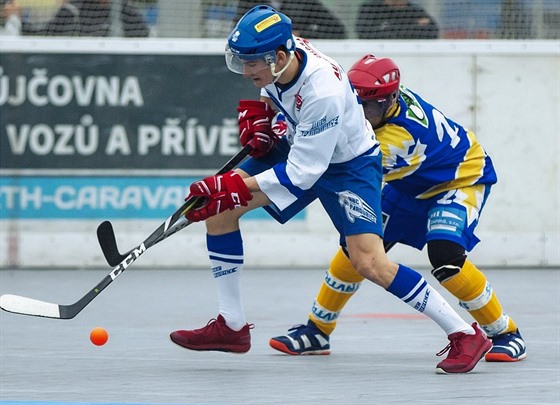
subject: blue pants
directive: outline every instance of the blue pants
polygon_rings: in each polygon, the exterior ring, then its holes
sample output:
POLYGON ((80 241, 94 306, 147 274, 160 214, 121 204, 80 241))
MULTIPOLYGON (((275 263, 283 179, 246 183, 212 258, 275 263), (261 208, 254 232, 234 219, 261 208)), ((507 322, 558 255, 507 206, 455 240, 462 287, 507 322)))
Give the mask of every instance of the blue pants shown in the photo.
MULTIPOLYGON (((316 199, 319 199, 340 235, 340 242, 342 246, 346 246, 345 236, 367 233, 373 233, 383 237, 381 207, 381 184, 382 172, 380 152, 373 156, 369 155, 372 151, 368 152, 348 162, 335 164, 331 164, 326 171, 310 189, 306 190, 302 197, 285 209, 280 211, 274 204, 264 207, 267 212, 280 223, 286 222, 316 199)), ((271 168, 275 164, 287 160, 290 146, 284 138, 268 155, 260 159, 250 158, 239 167, 252 176, 271 168)))
POLYGON ((425 200, 419 200, 396 189, 389 183, 383 188, 382 207, 384 218, 384 242, 395 242, 405 244, 421 250, 428 241, 435 240, 447 240, 455 242, 470 252, 480 240, 473 233, 478 224, 478 220, 491 189, 490 185, 476 185, 462 189, 449 191, 425 200), (483 195, 482 199, 476 196, 477 193, 483 195))

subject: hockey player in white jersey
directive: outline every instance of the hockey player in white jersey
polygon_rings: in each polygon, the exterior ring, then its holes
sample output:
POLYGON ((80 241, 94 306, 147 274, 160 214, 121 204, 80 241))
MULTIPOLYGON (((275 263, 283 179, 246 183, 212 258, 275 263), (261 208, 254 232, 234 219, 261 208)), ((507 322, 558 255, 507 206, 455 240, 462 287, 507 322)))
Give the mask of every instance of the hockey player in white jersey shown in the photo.
MULTIPOLYGON (((414 92, 400 84, 400 70, 393 60, 366 55, 352 65, 348 75, 362 103, 366 117, 374 127, 383 153, 384 179, 387 183, 383 190, 382 205, 384 224, 384 241, 387 251, 398 242, 421 250, 426 244, 429 259, 433 267, 432 274, 449 292, 459 299, 460 305, 468 311, 492 340, 494 347, 485 355, 486 361, 515 362, 526 358, 525 343, 514 320, 506 314, 494 290, 484 275, 466 256, 479 241, 474 232, 493 184, 498 180, 491 160, 479 143, 474 133, 453 121, 414 92)), ((312 307, 307 324, 294 327, 286 335, 274 337, 270 340, 271 347, 288 354, 326 354, 330 349, 329 341, 343 307, 358 288, 364 278, 354 270, 344 250, 340 248, 332 260, 312 307)))
POLYGON ((316 199, 320 201, 340 236, 340 243, 348 252, 352 265, 360 275, 375 283, 436 322, 454 343, 447 357, 437 365, 436 371, 442 373, 462 373, 470 371, 491 347, 491 343, 477 326, 466 323, 443 298, 419 273, 403 265, 389 261, 384 250, 380 201, 382 172, 380 147, 345 72, 336 62, 319 52, 303 39, 293 37, 290 18, 268 6, 255 6, 241 18, 228 38, 226 61, 230 70, 252 80, 261 91, 262 99, 270 102, 242 100, 238 108, 241 143, 253 145, 253 156, 237 170, 203 179, 192 184, 189 195, 203 198, 205 203, 186 213, 188 220, 206 222, 208 253, 218 292, 219 315, 204 327, 193 330, 179 330, 171 333, 171 340, 182 347, 194 350, 211 350, 244 353, 250 349, 250 325, 246 321, 241 296, 240 279, 244 261, 239 219, 245 212, 262 207, 281 223, 286 222, 316 199), (272 106, 285 117, 278 121, 272 106))

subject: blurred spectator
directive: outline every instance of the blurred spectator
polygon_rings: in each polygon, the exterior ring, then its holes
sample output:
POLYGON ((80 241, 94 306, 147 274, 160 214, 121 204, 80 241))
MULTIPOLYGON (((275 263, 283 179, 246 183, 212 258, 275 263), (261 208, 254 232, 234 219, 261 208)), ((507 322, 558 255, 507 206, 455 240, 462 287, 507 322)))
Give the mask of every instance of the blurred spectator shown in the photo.
POLYGON ((527 39, 531 38, 531 19, 522 1, 518 0, 503 0, 501 3, 501 26, 499 32, 499 38, 508 39, 527 39))
POLYGON ((10 0, 6 1, 4 0, 0 0, 0 19, 1 23, 0 34, 3 35, 19 35, 21 31, 21 19, 19 16, 19 8, 17 4, 10 0))
MULTIPOLYGON (((21 25, 21 35, 71 36, 83 36, 104 37, 111 36, 114 32, 114 23, 119 24, 123 37, 148 37, 149 29, 141 14, 126 0, 119 0, 114 5, 112 0, 68 0, 63 3, 52 18, 46 24, 35 24, 22 20, 21 25), (114 10, 119 14, 120 18, 113 19, 114 10)), ((21 21, 22 12, 16 0, 14 0, 3 7, 3 13, 7 19, 18 17, 21 21)))
POLYGON ((234 20, 237 10, 237 2, 233 2, 228 0, 203 0, 203 37, 210 38, 223 38, 227 37, 233 28, 234 24, 234 20))
POLYGON ((309 39, 342 39, 346 38, 346 31, 344 25, 337 16, 336 16, 323 5, 320 0, 292 0, 274 1, 252 0, 240 0, 238 6, 235 21, 237 21, 251 8, 260 4, 266 4, 289 16, 292 21, 294 35, 300 36, 309 39))
POLYGON ((424 10, 418 6, 406 0, 370 0, 360 6, 356 24, 356 30, 357 34, 360 39, 434 39, 439 37, 439 29, 438 25, 432 17, 424 10))

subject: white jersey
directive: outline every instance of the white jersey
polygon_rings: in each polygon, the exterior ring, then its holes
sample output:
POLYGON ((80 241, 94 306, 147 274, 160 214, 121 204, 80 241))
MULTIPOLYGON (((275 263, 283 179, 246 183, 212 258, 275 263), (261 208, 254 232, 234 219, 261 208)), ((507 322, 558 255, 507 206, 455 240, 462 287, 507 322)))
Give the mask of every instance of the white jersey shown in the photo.
POLYGON ((302 191, 310 189, 331 164, 347 162, 361 155, 378 144, 371 126, 365 117, 361 106, 345 72, 337 63, 311 46, 305 39, 296 37, 297 50, 302 58, 302 68, 296 78, 287 86, 271 84, 262 89, 261 95, 272 99, 279 110, 285 114, 288 125, 288 131, 286 135, 291 146, 287 161, 255 176, 260 188, 281 211, 297 200, 302 191))

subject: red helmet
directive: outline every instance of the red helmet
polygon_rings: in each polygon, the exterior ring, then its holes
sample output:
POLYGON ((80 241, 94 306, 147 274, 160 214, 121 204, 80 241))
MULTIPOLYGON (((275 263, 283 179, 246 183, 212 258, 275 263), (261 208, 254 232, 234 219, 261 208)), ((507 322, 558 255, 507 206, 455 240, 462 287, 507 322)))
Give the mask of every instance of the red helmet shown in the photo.
POLYGON ((382 99, 395 99, 398 92, 400 81, 400 72, 398 67, 393 60, 386 58, 377 58, 372 55, 365 55, 350 68, 348 75, 361 100, 382 99))

